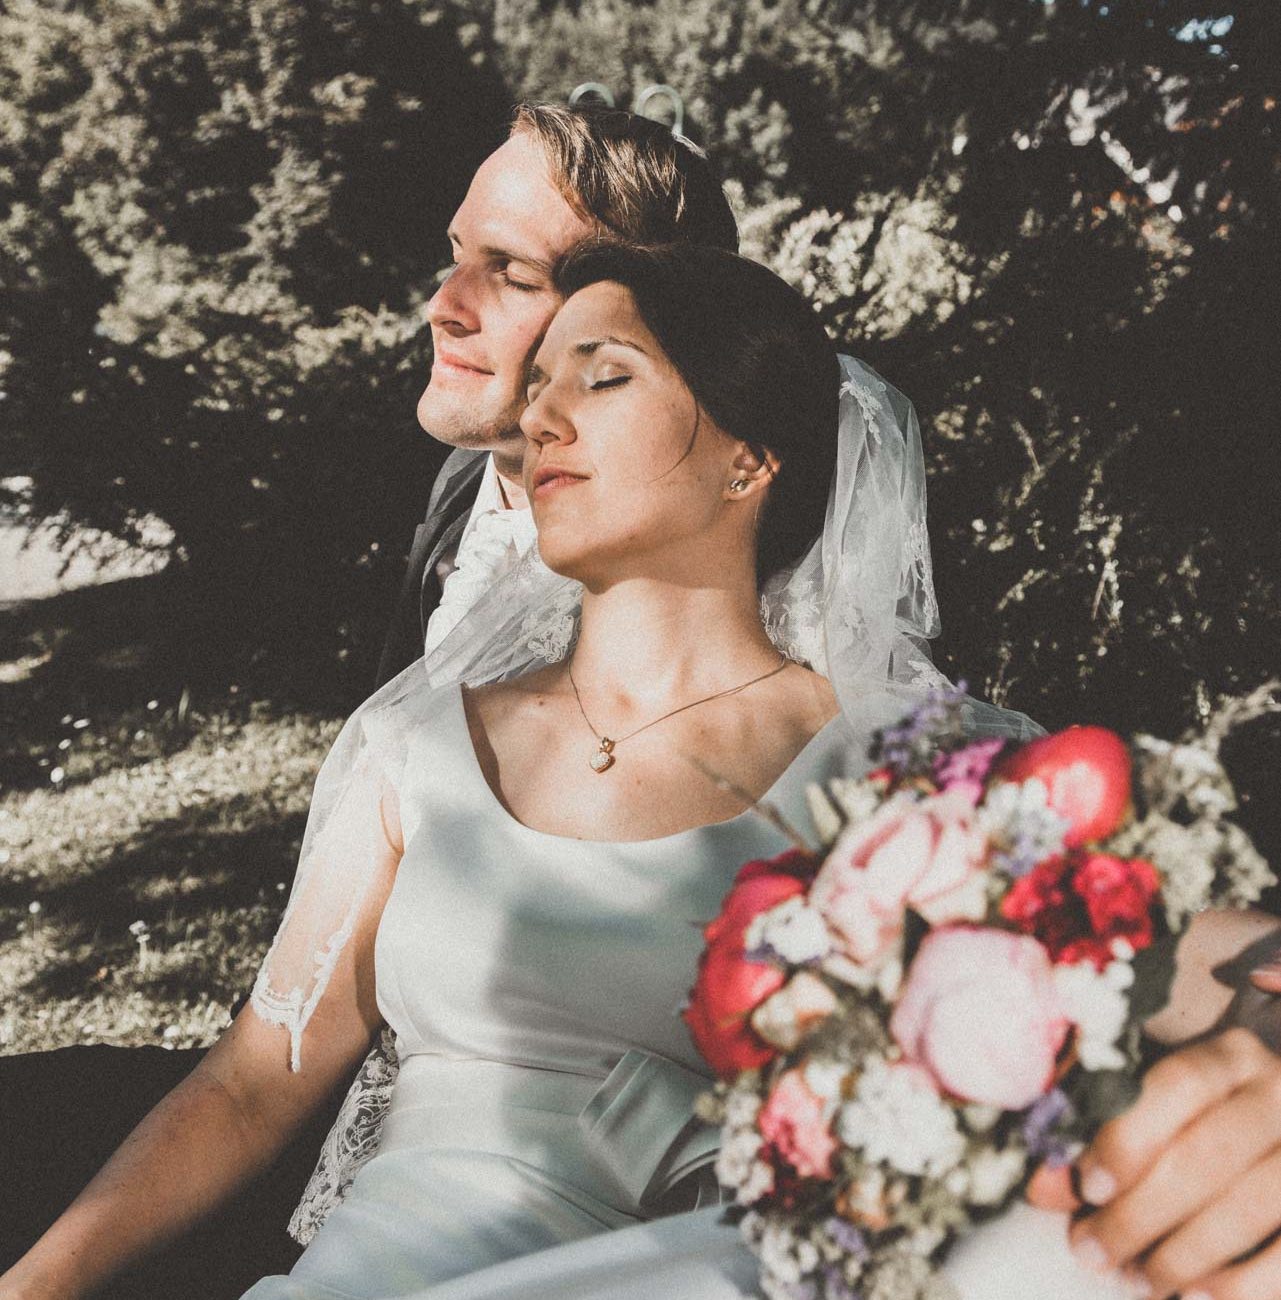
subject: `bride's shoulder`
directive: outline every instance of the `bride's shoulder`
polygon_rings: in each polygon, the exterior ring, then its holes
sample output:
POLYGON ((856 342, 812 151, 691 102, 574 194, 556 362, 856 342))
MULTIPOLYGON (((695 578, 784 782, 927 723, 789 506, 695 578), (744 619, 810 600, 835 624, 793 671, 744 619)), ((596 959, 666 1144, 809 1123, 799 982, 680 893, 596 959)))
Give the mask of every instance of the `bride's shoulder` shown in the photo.
POLYGON ((550 704, 559 708, 563 703, 563 665, 556 664, 503 681, 461 688, 465 715, 472 731, 487 734, 511 728, 519 730, 543 720, 550 704))
POLYGON ((801 664, 794 664, 786 673, 780 674, 780 691, 786 692, 786 713, 793 721, 799 735, 814 735, 835 718, 841 712, 835 691, 830 681, 820 674, 801 664))

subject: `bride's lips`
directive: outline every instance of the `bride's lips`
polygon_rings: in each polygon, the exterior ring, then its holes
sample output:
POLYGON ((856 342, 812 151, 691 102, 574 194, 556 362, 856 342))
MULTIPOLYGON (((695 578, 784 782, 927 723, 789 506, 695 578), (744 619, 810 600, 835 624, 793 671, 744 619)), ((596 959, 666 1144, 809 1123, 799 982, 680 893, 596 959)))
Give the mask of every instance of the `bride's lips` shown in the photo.
POLYGON ((540 497, 564 487, 587 481, 587 476, 579 475, 555 466, 541 466, 532 476, 532 497, 540 497))

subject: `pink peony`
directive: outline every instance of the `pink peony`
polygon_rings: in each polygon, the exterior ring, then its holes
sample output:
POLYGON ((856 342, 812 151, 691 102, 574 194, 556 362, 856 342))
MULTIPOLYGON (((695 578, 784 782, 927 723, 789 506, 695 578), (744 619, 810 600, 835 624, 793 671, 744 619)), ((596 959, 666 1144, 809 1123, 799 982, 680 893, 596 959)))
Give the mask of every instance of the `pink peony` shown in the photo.
POLYGON ((758 1116, 758 1127, 765 1141, 803 1177, 829 1178, 833 1175, 832 1158, 838 1144, 831 1131, 828 1104, 810 1088, 801 1069, 792 1069, 785 1072, 776 1083, 758 1116))
POLYGON ((891 1019, 890 1030, 910 1061, 922 1065, 945 1091, 963 1100, 1015 1110, 1027 1107, 1048 1090, 1069 1026, 1057 993, 1049 955, 1041 944, 1030 937, 993 929, 959 926, 933 931, 922 941, 891 1019))
POLYGON ((960 919, 980 920, 986 912, 986 834, 977 826, 973 805, 962 790, 917 799, 910 791, 891 796, 868 820, 847 826, 816 876, 809 895, 810 903, 822 913, 848 957, 863 964, 886 954, 902 933, 905 907, 912 907, 933 925, 960 919))

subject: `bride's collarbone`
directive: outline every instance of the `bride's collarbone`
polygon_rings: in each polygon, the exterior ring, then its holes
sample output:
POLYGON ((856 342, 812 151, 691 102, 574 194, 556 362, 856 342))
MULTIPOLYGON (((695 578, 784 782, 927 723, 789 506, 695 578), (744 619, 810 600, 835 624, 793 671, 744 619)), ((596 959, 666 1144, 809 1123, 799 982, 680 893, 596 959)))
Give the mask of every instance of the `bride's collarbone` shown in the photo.
POLYGON ((530 829, 567 837, 607 841, 659 838, 734 817, 747 809, 743 795, 764 795, 826 721, 831 711, 780 711, 764 726, 760 710, 710 708, 703 718, 673 718, 615 744, 610 756, 614 761, 599 771, 600 740, 562 699, 546 698, 539 701, 490 699, 472 708, 469 723, 480 766, 493 794, 513 818, 530 829))

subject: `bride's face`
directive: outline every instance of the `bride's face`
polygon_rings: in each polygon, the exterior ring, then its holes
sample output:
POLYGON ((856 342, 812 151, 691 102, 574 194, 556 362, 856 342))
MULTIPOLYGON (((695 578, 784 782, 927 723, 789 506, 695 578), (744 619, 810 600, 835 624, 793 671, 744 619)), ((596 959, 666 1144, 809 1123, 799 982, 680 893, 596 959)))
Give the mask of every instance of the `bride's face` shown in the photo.
POLYGON ((706 565, 708 548, 724 548, 725 496, 738 443, 714 425, 644 323, 628 288, 603 280, 571 295, 554 317, 529 369, 528 405, 519 422, 527 440, 523 474, 538 529, 540 553, 550 568, 594 585, 644 573, 659 573, 676 581, 706 565))

